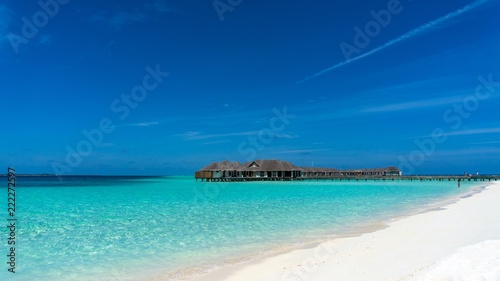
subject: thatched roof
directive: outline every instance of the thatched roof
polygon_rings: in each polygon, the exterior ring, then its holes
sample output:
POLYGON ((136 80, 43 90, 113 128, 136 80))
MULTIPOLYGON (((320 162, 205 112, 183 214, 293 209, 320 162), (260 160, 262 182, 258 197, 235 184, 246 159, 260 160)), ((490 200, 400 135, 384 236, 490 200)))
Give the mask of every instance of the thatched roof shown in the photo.
POLYGON ((301 167, 302 171, 309 172, 328 172, 326 173, 333 172, 337 172, 338 170, 334 168, 330 168, 312 167, 301 167))
POLYGON ((256 161, 247 162, 238 170, 242 171, 301 171, 302 169, 287 161, 275 160, 254 160, 256 161))
POLYGON ((393 166, 385 168, 385 171, 399 172, 400 170, 396 167, 393 166))
POLYGON ((206 166, 199 171, 213 171, 232 170, 237 170, 241 168, 242 166, 241 164, 235 161, 236 162, 232 162, 232 163, 227 160, 225 160, 221 162, 214 162, 206 166))
POLYGON ((227 160, 212 163, 199 170, 202 171, 264 171, 268 172, 275 171, 292 171, 315 172, 351 172, 355 173, 362 172, 399 172, 399 169, 395 167, 380 168, 376 168, 344 170, 339 170, 332 168, 310 167, 299 167, 287 161, 275 160, 257 160, 244 163, 243 165, 237 162, 230 162, 227 160))
POLYGON ((371 168, 355 169, 351 169, 341 170, 344 172, 380 172, 395 171, 399 172, 399 169, 395 167, 387 167, 385 168, 371 168))

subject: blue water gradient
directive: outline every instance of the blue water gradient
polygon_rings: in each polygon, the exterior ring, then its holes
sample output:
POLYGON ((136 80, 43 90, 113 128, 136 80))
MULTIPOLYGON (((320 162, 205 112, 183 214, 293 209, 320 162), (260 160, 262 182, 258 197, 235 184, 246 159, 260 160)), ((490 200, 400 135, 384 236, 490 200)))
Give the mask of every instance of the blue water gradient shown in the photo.
MULTIPOLYGON (((2 240, 0 280, 148 280, 173 276, 171 272, 184 273, 180 269, 204 264, 208 268, 221 266, 238 257, 261 254, 274 248, 300 244, 330 236, 362 231, 369 226, 387 222, 395 218, 429 208, 445 199, 461 196, 473 189, 473 183, 465 182, 458 189, 456 182, 393 182, 347 181, 203 183, 188 177, 65 177, 61 181, 54 177, 17 177, 17 274, 7 273, 7 239, 2 240)), ((7 188, 2 188, 5 201, 7 207, 7 188)), ((2 228, 2 237, 7 237, 7 230, 2 228)), ((7 217, 6 206, 2 213, 7 217)))

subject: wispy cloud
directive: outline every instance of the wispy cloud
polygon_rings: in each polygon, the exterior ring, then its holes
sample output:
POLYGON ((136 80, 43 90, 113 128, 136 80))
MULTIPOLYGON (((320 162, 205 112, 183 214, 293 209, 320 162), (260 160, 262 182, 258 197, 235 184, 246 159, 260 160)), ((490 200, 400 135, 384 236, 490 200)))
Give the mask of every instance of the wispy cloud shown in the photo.
POLYGON ((8 31, 11 21, 10 11, 6 5, 0 5, 0 44, 4 42, 8 41, 7 36, 8 31))
POLYGON ((474 2, 444 16, 420 26, 396 38, 389 41, 384 44, 373 49, 368 52, 348 60, 341 62, 323 70, 313 75, 307 77, 297 82, 297 83, 301 83, 336 69, 379 52, 391 46, 411 38, 418 35, 431 31, 437 26, 472 10, 490 1, 491 0, 478 0, 474 2))
POLYGON ((164 13, 176 11, 165 1, 159 0, 155 0, 151 3, 145 4, 145 7, 152 8, 156 11, 159 12, 164 13))
POLYGON ((51 41, 51 36, 49 35, 41 35, 39 41, 39 43, 42 45, 46 45, 44 46, 50 45, 51 41))
POLYGON ((448 136, 453 136, 470 135, 489 134, 500 133, 500 127, 493 127, 489 128, 486 128, 470 129, 458 131, 456 131, 448 133, 448 136))
POLYGON ((128 124, 128 126, 133 126, 146 127, 158 125, 161 123, 155 121, 153 122, 146 122, 136 123, 128 124))
MULTIPOLYGON (((490 157, 497 158, 498 156, 496 155, 500 153, 500 148, 488 147, 483 147, 485 148, 469 149, 450 150, 440 151, 436 151, 433 155, 433 159, 437 161, 442 161, 442 157, 455 157, 471 155, 474 156, 489 154, 490 157)), ((482 159, 485 156, 481 156, 482 159)))
POLYGON ((361 112, 368 113, 390 112, 410 110, 411 109, 416 109, 432 107, 451 104, 463 101, 465 97, 460 97, 447 97, 435 99, 431 99, 412 101, 401 103, 390 104, 386 105, 366 108, 361 110, 361 112))
POLYGON ((482 142, 473 142, 469 144, 477 145, 492 144, 500 144, 500 141, 486 141, 482 142))
POLYGON ((197 137, 201 136, 201 132, 192 131, 188 131, 188 132, 180 134, 176 134, 175 136, 177 137, 181 137, 187 140, 190 140, 197 139, 197 137))
MULTIPOLYGON (((262 131, 247 131, 230 133, 214 134, 203 134, 202 132, 191 131, 184 133, 175 135, 175 136, 184 138, 186 140, 199 140, 217 138, 229 137, 250 136, 257 136, 262 133, 260 132, 262 131)), ((293 135, 280 133, 275 133, 274 136, 276 138, 285 138, 290 139, 299 137, 297 135, 293 135)))
POLYGON ((277 138, 292 139, 299 138, 299 135, 292 134, 288 134, 274 133, 274 137, 277 138))
POLYGON ((102 143, 97 146, 99 147, 110 147, 115 146, 115 143, 102 143))
POLYGON ((164 0, 154 0, 149 3, 141 4, 138 8, 140 9, 133 11, 128 11, 124 10, 118 11, 113 12, 101 11, 93 15, 90 20, 94 22, 101 22, 107 24, 113 28, 120 29, 125 26, 140 22, 144 22, 154 20, 158 18, 155 15, 166 13, 177 12, 174 8, 164 0))
POLYGON ((114 26, 117 27, 121 27, 121 26, 137 22, 141 22, 145 20, 146 16, 144 14, 140 13, 132 13, 124 11, 121 11, 116 14, 110 18, 109 23, 114 26))
POLYGON ((119 29, 126 25, 132 24, 138 22, 142 22, 146 20, 146 14, 139 12, 134 13, 125 11, 119 11, 112 14, 105 12, 100 12, 96 14, 91 17, 91 21, 98 22, 102 22, 107 24, 114 28, 119 29))
POLYGON ((317 152, 322 152, 330 150, 328 149, 299 149, 295 150, 286 150, 278 152, 276 153, 283 154, 301 154, 305 155, 310 154, 317 152))
POLYGON ((228 143, 231 141, 227 140, 217 140, 219 141, 215 141, 205 142, 201 144, 208 145, 212 145, 217 144, 228 143))

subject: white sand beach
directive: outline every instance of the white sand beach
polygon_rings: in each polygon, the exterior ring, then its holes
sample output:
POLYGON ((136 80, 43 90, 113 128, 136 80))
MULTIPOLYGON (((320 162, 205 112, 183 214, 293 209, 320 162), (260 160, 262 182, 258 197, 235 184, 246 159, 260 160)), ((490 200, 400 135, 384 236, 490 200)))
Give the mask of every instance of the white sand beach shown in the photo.
POLYGON ((500 280, 500 183, 496 182, 480 193, 460 200, 441 209, 415 215, 393 222, 386 228, 359 236, 335 239, 321 244, 313 248, 296 250, 255 261, 218 270, 204 276, 198 277, 196 281, 220 280, 241 281, 289 281, 296 280, 329 281, 333 280, 352 281, 391 281, 416 280, 420 281, 467 280, 500 280))

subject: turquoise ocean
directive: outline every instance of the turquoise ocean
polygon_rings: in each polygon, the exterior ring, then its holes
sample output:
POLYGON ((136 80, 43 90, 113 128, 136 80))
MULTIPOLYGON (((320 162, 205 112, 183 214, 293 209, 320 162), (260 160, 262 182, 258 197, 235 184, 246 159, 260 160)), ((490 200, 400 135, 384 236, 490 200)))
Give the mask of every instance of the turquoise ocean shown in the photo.
MULTIPOLYGON (((332 238, 371 231, 396 219, 430 209, 480 190, 476 182, 462 182, 460 189, 454 181, 412 181, 316 181, 215 183, 197 182, 191 177, 107 177, 73 176, 60 179, 56 177, 18 177, 16 192, 16 274, 8 273, 7 256, 9 247, 7 243, 8 231, 4 226, 1 231, 0 280, 38 280, 42 281, 73 280, 175 280, 243 261, 250 260, 275 251, 332 238)), ((5 225, 7 225, 7 178, 0 178, 2 183, 0 201, 5 225)))

